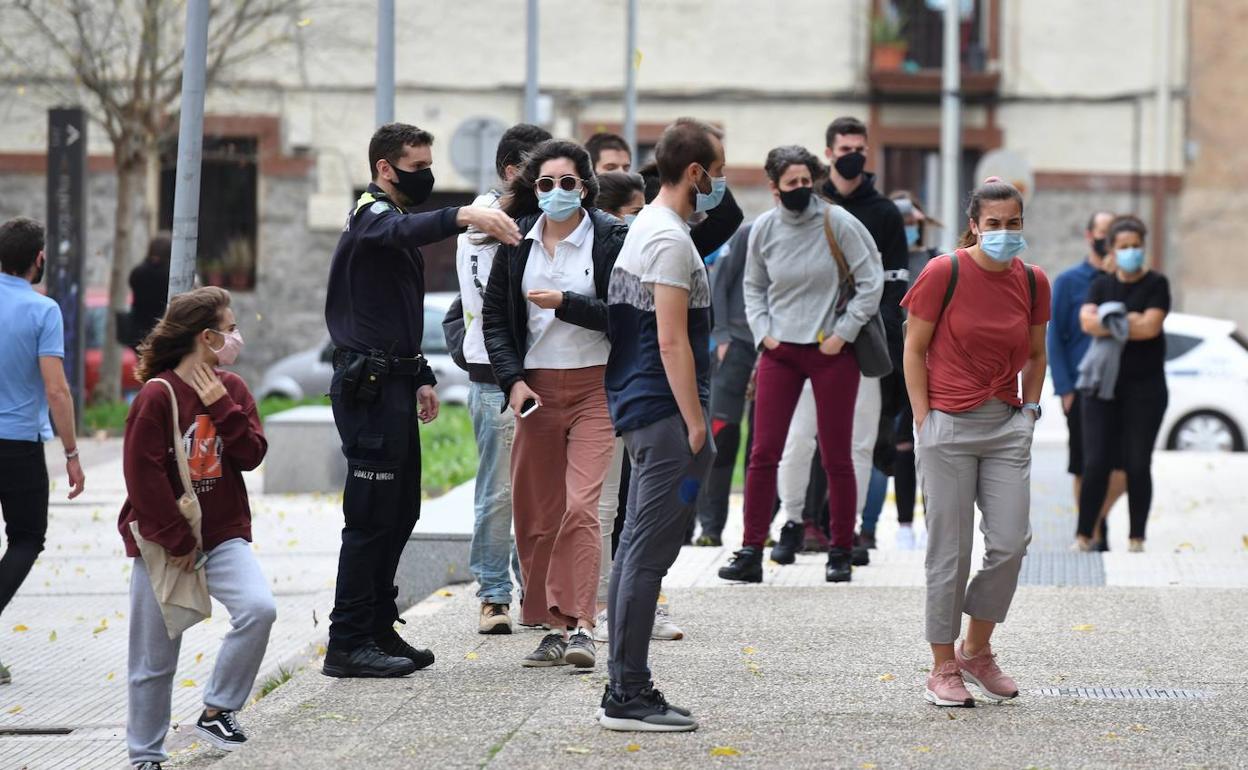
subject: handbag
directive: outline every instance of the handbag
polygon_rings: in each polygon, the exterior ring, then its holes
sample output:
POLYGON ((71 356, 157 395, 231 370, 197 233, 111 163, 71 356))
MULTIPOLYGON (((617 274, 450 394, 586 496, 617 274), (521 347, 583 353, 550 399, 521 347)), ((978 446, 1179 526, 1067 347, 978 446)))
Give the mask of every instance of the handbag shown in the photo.
MULTIPOLYGON (((874 378, 883 377, 893 372, 884 323, 877 309, 861 329, 852 345, 862 376, 874 378)), ((856 294, 856 285, 846 259, 833 233, 830 221, 831 206, 823 217, 824 234, 831 252, 837 264, 841 280, 834 315, 838 319, 844 314, 848 304, 856 294)))
MULTIPOLYGON (((187 629, 211 616, 211 601, 204 568, 188 572, 169 564, 169 552, 161 545, 141 537, 137 521, 131 521, 130 528, 148 572, 170 639, 176 639, 187 629)), ((160 377, 152 380, 161 383, 169 390, 172 415, 172 440, 184 492, 177 501, 178 510, 190 525, 198 546, 202 547, 202 511, 193 489, 189 466, 178 425, 178 405, 176 395, 170 383, 160 377)))

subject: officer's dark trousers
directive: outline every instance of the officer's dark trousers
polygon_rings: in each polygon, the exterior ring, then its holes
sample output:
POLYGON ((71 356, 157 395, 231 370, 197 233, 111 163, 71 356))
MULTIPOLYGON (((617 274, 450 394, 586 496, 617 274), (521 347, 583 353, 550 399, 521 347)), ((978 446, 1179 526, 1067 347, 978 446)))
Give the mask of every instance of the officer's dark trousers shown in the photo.
POLYGON ((342 369, 337 369, 331 384, 331 400, 334 417, 348 465, 343 504, 344 518, 334 611, 330 614, 329 649, 350 651, 370 641, 378 633, 391 627, 397 618, 395 575, 401 554, 419 517, 421 462, 414 378, 393 376, 385 381, 378 399, 369 405, 350 402, 341 395, 342 369))

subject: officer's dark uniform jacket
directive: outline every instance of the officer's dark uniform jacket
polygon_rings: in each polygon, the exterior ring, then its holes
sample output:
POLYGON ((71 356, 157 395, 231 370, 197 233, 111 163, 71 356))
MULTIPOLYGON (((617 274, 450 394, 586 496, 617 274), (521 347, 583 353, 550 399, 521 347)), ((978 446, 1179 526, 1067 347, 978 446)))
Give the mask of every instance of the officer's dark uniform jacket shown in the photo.
MULTIPOLYGON (((524 377, 524 359, 527 352, 528 328, 528 301, 521 286, 533 241, 526 238, 516 246, 502 245, 495 258, 483 300, 483 331, 486 349, 499 386, 509 399, 511 386, 524 377)), ((620 220, 597 209, 587 211, 593 223, 592 261, 594 268, 595 297, 565 291, 563 305, 555 311, 556 318, 565 322, 600 331, 607 331, 607 292, 613 267, 629 228, 620 220)), ((527 233, 537 221, 538 214, 518 220, 520 232, 527 233)))
MULTIPOLYGON (((401 358, 409 358, 420 354, 424 323, 424 262, 419 246, 437 242, 461 232, 455 221, 459 209, 452 208, 408 215, 375 184, 370 184, 350 216, 332 259, 326 302, 326 321, 334 347, 364 353, 372 349, 381 350, 401 358)), ((417 379, 417 385, 435 384, 431 369, 417 379)))

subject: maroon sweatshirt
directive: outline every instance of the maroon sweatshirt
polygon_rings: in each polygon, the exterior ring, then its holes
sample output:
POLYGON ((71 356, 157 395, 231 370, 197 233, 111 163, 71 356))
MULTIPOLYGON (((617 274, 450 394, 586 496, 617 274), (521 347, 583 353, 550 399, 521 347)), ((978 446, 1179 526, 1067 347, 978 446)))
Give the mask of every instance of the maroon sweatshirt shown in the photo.
MULTIPOLYGON (((254 400, 242 379, 229 371, 216 371, 228 392, 209 407, 203 406, 196 391, 172 370, 156 375, 173 385, 179 405, 179 430, 187 456, 193 486, 201 507, 203 548, 205 552, 230 539, 241 538, 251 542, 251 512, 242 473, 258 467, 268 449, 254 400)), ((130 521, 137 521, 143 538, 163 545, 174 557, 191 553, 196 547, 193 532, 175 503, 183 491, 172 443, 170 398, 164 384, 148 381, 136 397, 127 416, 123 449, 123 466, 128 496, 120 512, 118 527, 130 558, 140 555, 130 530, 130 521)))

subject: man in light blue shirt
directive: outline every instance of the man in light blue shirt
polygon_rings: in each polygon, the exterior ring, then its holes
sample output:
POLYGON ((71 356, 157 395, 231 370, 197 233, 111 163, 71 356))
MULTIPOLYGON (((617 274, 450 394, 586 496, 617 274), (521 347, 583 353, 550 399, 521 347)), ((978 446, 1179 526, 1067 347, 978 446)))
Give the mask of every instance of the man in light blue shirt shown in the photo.
MULTIPOLYGON (((74 406, 63 368, 64 340, 61 310, 55 301, 36 292, 32 285, 41 281, 45 263, 43 226, 32 220, 20 217, 0 225, 0 327, 5 337, 0 349, 0 505, 8 541, 0 561, 0 610, 1 614, 28 574, 43 546, 47 527, 49 481, 43 446, 53 435, 49 409, 66 453, 71 500, 83 492, 84 478, 76 446, 74 406)), ((0 685, 11 682, 11 674, 0 662, 0 685)))

